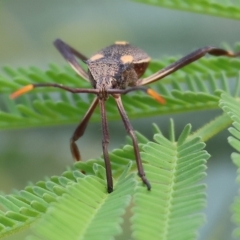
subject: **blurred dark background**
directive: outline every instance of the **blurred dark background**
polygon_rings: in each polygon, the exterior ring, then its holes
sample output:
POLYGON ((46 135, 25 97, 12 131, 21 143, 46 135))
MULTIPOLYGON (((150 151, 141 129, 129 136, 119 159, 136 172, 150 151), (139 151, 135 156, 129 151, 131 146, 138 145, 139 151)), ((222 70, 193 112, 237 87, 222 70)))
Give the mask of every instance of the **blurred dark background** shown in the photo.
MULTIPOLYGON (((47 65, 52 62, 62 65, 67 64, 53 46, 52 43, 56 38, 60 38, 84 54, 90 56, 100 49, 118 40, 125 40, 145 50, 153 58, 159 59, 164 56, 173 55, 184 55, 195 49, 207 45, 220 46, 224 41, 233 46, 235 42, 240 41, 240 25, 238 21, 154 7, 128 1, 94 0, 60 0, 56 1, 42 0, 23 0, 19 1, 9 0, 1 0, 0 5, 0 66, 25 67, 34 65, 43 69, 47 69, 47 65)), ((0 190, 10 194, 13 189, 23 189, 29 181, 35 182, 44 179, 45 176, 60 175, 72 161, 69 149, 69 139, 74 130, 76 125, 42 128, 1 131, 0 138, 0 190)), ((212 157, 208 163, 208 176, 206 180, 208 187, 208 205, 206 210, 208 222, 201 230, 201 235, 198 239, 229 239, 233 226, 230 221, 229 206, 237 193, 236 176, 236 169, 230 158, 230 154, 233 150, 229 147, 226 138, 230 134, 226 131, 208 142, 208 148, 212 157)), ((168 116, 161 116, 142 119, 132 121, 134 128, 150 138, 152 134, 152 122, 156 123, 167 133, 169 118, 173 118, 177 123, 176 128, 178 134, 187 123, 192 123, 194 130, 203 125, 215 116, 221 113, 220 111, 191 113, 168 116)), ((90 123, 84 137, 78 142, 85 160, 101 155, 101 128, 99 123, 90 123)), ((122 146, 125 141, 125 134, 122 121, 109 122, 111 138, 110 149, 122 146)))

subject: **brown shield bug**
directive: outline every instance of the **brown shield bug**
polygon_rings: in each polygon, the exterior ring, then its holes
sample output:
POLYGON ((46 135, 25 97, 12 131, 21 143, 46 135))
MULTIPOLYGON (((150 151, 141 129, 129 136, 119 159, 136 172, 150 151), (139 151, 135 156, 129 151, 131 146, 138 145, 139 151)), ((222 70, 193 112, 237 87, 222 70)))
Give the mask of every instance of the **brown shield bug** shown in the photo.
POLYGON ((79 52, 58 38, 54 44, 59 51, 79 76, 91 83, 93 88, 89 89, 74 88, 61 85, 62 84, 48 83, 30 84, 20 89, 12 94, 10 98, 15 98, 37 87, 53 87, 60 88, 73 93, 94 93, 96 96, 84 117, 77 127, 70 140, 70 146, 73 157, 77 162, 81 159, 79 151, 75 142, 83 135, 91 116, 98 104, 100 107, 103 135, 102 146, 106 170, 107 190, 110 194, 113 190, 113 185, 111 167, 108 151, 109 136, 105 106, 105 102, 110 95, 115 99, 117 106, 126 130, 132 139, 134 151, 136 159, 138 174, 149 191, 151 186, 145 175, 135 134, 123 106, 121 99, 121 95, 132 91, 139 90, 145 91, 148 94, 161 103, 164 103, 164 99, 151 89, 142 86, 144 86, 157 81, 204 56, 206 53, 216 56, 220 56, 235 57, 240 55, 240 52, 236 53, 213 47, 203 47, 189 54, 168 66, 145 78, 141 78, 147 67, 150 61, 150 57, 142 50, 131 45, 126 42, 116 42, 112 45, 101 50, 94 55, 89 59, 79 52), (88 69, 87 73, 77 62, 76 58, 80 59, 83 63, 87 64, 88 69))

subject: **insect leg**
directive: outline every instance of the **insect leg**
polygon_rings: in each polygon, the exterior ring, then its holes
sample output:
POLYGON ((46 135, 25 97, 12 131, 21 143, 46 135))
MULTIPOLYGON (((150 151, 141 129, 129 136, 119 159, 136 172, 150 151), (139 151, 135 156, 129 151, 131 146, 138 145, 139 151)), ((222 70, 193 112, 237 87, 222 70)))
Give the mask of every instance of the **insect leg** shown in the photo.
POLYGON ((96 97, 93 101, 87 112, 84 117, 80 123, 77 127, 72 136, 70 140, 70 147, 73 158, 77 161, 80 161, 81 159, 80 153, 78 148, 75 142, 83 135, 86 129, 86 128, 91 116, 95 109, 98 104, 98 98, 96 97))
POLYGON ((145 175, 141 159, 138 145, 135 133, 134 132, 133 128, 128 118, 123 106, 120 96, 114 96, 115 100, 117 104, 118 109, 124 124, 126 130, 130 136, 132 140, 133 144, 134 152, 135 154, 139 177, 141 178, 143 183, 147 186, 148 190, 152 189, 151 188, 151 186, 145 175))
POLYGON ((96 89, 90 89, 78 88, 74 88, 62 85, 63 84, 51 83, 40 83, 38 84, 30 84, 23 87, 14 92, 10 95, 10 98, 13 99, 18 97, 34 89, 34 88, 43 87, 52 87, 59 88, 72 93, 91 93, 96 94, 100 91, 96 89))
POLYGON ((208 53, 208 54, 216 56, 220 56, 235 57, 240 56, 240 52, 235 53, 218 48, 212 47, 203 47, 183 57, 179 60, 173 63, 157 72, 146 78, 140 79, 138 80, 136 85, 145 85, 156 81, 161 79, 170 74, 187 65, 197 60, 202 57, 208 53))
POLYGON ((55 46, 66 60, 71 66, 75 71, 77 73, 84 79, 88 81, 89 81, 88 75, 86 71, 80 66, 75 57, 75 56, 82 60, 84 63, 87 59, 87 57, 77 51, 61 40, 59 39, 58 39, 54 41, 54 44, 55 46))
POLYGON ((102 142, 103 154, 105 163, 106 173, 107 185, 107 189, 108 193, 111 193, 113 190, 113 183, 112 176, 111 165, 108 152, 109 137, 109 133, 108 129, 106 112, 105 105, 105 101, 101 99, 99 99, 100 111, 101 111, 102 125, 103 137, 102 142))

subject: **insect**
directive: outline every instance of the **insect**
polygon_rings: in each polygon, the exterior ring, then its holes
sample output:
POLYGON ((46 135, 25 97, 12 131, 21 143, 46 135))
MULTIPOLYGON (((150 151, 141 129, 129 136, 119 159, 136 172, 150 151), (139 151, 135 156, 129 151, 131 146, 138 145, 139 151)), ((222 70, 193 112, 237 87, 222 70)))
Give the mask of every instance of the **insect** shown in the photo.
POLYGON ((212 47, 204 47, 196 50, 168 66, 145 78, 141 78, 147 68, 151 58, 142 50, 133 46, 126 42, 116 42, 112 45, 101 50, 94 55, 89 59, 85 56, 58 38, 54 43, 55 46, 70 65, 80 77, 91 83, 93 88, 87 89, 69 87, 54 83, 47 83, 31 84, 24 87, 11 94, 10 98, 15 98, 37 87, 53 87, 62 89, 74 93, 91 93, 96 95, 88 110, 74 132, 70 140, 70 147, 72 155, 76 161, 82 160, 76 142, 82 135, 83 135, 92 114, 97 106, 100 106, 103 136, 102 141, 103 154, 106 168, 107 190, 110 194, 113 190, 113 182, 112 178, 111 165, 108 152, 109 136, 105 107, 105 103, 110 95, 115 99, 117 107, 125 127, 132 140, 139 177, 146 186, 149 191, 151 186, 145 175, 139 151, 137 140, 132 126, 124 109, 121 99, 121 95, 137 90, 141 90, 145 92, 161 103, 164 103, 164 99, 153 90, 144 86, 159 80, 185 66, 197 60, 207 54, 218 56, 236 57, 240 55, 240 52, 235 53, 218 48, 212 47), (87 65, 88 69, 86 72, 77 61, 77 58, 87 65))

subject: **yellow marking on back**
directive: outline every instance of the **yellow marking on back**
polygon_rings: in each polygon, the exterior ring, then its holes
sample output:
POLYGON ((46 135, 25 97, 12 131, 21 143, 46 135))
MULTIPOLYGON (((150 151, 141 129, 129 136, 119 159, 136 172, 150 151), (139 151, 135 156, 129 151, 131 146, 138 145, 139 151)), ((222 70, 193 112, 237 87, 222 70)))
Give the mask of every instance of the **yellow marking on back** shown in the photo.
POLYGON ((128 42, 124 41, 116 41, 115 44, 118 45, 125 45, 130 44, 128 42))
POLYGON ((120 59, 124 64, 129 63, 131 63, 133 61, 133 57, 130 55, 123 55, 120 59))
POLYGON ((89 59, 92 61, 95 61, 104 57, 105 56, 101 54, 97 54, 93 56, 89 59))

